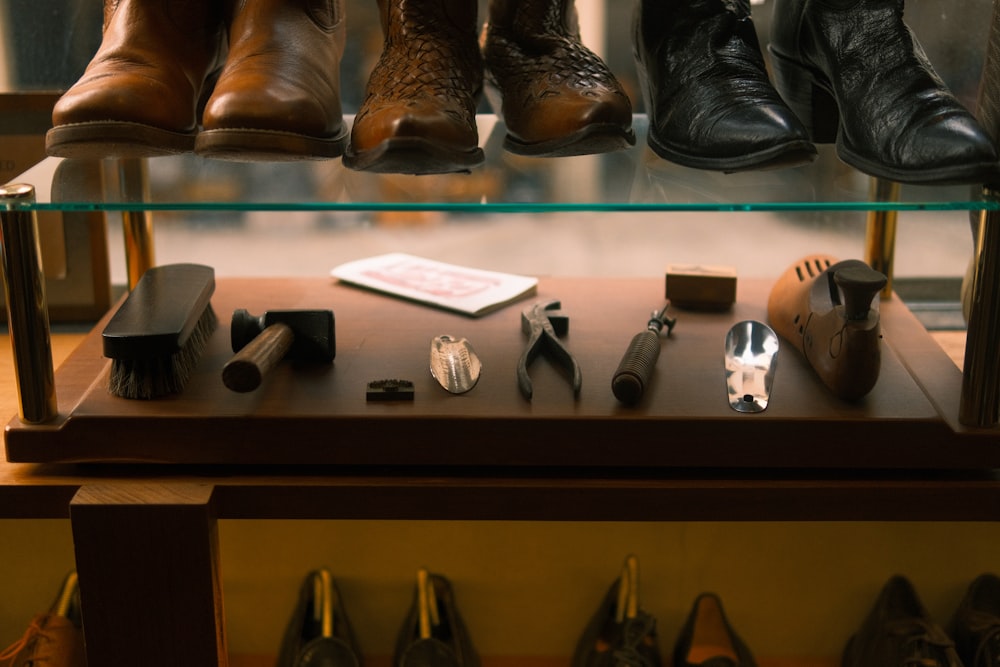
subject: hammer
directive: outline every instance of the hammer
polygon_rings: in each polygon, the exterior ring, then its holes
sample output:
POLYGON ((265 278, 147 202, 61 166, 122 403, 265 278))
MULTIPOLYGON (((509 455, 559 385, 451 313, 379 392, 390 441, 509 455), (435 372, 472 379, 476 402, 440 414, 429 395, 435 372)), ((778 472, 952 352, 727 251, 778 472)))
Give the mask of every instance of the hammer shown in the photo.
POLYGON ((251 315, 246 309, 238 309, 233 312, 231 327, 231 339, 234 356, 223 368, 222 377, 225 386, 236 392, 250 392, 259 387, 264 376, 280 361, 286 358, 299 361, 332 363, 335 353, 334 314, 329 310, 271 310, 259 316, 251 315))

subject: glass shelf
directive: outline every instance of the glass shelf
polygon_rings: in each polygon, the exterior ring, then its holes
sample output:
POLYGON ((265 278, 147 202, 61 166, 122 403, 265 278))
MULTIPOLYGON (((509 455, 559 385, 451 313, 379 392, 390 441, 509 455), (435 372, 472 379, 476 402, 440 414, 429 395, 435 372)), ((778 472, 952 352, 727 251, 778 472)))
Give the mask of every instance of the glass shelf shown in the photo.
POLYGON ((727 174, 684 168, 659 158, 645 145, 648 123, 644 115, 634 116, 637 144, 628 150, 602 155, 552 159, 519 157, 503 150, 504 125, 492 115, 478 116, 486 163, 470 173, 422 176, 377 174, 347 170, 338 160, 269 163, 217 161, 186 154, 131 162, 144 174, 143 179, 121 177, 129 170, 115 159, 96 162, 48 158, 15 180, 36 186, 36 201, 24 207, 40 211, 375 211, 440 211, 460 213, 630 212, 835 210, 840 211, 933 211, 1000 210, 1000 201, 979 198, 973 186, 900 186, 893 201, 872 201, 873 179, 839 162, 833 146, 819 146, 820 157, 811 164, 788 169, 727 174))

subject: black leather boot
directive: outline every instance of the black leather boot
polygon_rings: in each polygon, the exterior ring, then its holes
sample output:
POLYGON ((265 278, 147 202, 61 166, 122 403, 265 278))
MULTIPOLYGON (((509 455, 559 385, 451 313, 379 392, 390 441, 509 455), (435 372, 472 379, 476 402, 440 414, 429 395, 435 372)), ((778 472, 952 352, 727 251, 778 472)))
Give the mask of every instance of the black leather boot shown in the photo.
POLYGON ((490 0, 488 22, 482 39, 486 70, 486 91, 494 108, 504 119, 507 129, 504 147, 511 152, 524 155, 551 157, 608 152, 634 145, 631 102, 606 64, 581 42, 574 0, 490 0))
POLYGON ((638 0, 634 17, 633 48, 650 124, 648 144, 661 158, 689 167, 728 172, 796 165, 815 159, 816 152, 803 125, 788 108, 770 83, 750 12, 749 0, 638 0))
POLYGON ((923 50, 903 20, 903 0, 775 0, 770 47, 776 83, 785 98, 810 129, 815 143, 836 143, 840 159, 865 173, 894 181, 925 184, 982 183, 995 179, 998 171, 997 152, 990 138, 934 71, 923 50))

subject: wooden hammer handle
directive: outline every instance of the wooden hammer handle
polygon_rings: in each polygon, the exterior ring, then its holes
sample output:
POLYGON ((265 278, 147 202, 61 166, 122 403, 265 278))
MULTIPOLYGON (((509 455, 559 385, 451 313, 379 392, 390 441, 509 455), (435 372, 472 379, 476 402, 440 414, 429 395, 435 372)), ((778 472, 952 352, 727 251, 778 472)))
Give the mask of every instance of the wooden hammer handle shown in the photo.
POLYGON ((246 346, 237 352, 234 356, 223 368, 222 376, 225 386, 234 391, 243 393, 252 391, 259 387, 263 378, 288 352, 294 340, 294 332, 288 325, 279 322, 268 326, 246 346))

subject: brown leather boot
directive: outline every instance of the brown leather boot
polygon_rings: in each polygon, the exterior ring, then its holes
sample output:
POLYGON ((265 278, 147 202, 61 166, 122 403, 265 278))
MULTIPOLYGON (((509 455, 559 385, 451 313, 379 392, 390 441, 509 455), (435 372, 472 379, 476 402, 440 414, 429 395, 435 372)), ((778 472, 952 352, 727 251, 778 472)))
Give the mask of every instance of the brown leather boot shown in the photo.
POLYGON ((187 152, 193 148, 198 124, 198 105, 207 81, 220 65, 225 44, 220 3, 203 0, 105 0, 102 43, 80 79, 56 103, 52 117, 53 127, 47 134, 46 145, 49 155, 74 158, 141 157, 187 152))
POLYGON ((344 156, 344 164, 352 169, 386 173, 426 174, 468 171, 484 161, 484 153, 479 146, 475 114, 477 99, 482 87, 482 60, 477 41, 477 0, 378 0, 384 37, 383 51, 367 82, 364 100, 353 124, 350 144, 344 156))
POLYGON ((348 132, 342 116, 340 92, 340 65, 345 46, 345 14, 341 0, 234 0, 229 30, 229 55, 202 117, 203 131, 198 135, 195 152, 208 157, 237 160, 284 160, 333 158, 342 155, 348 132))
POLYGON ((504 118, 508 133, 503 146, 513 153, 536 156, 562 156, 606 152, 624 148, 635 143, 635 136, 631 128, 632 114, 631 102, 605 63, 581 43, 574 0, 490 0, 488 21, 483 38, 487 92, 495 109, 504 118))

